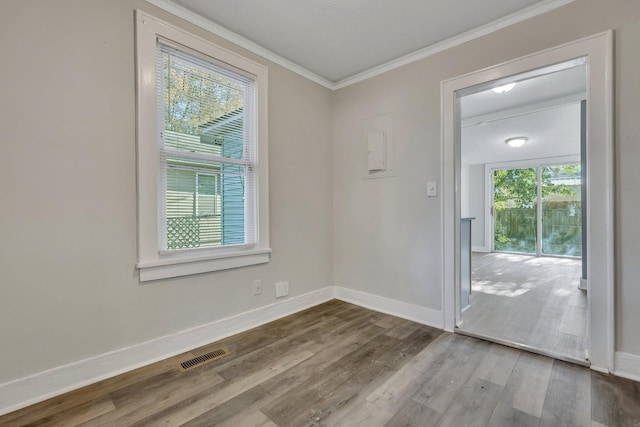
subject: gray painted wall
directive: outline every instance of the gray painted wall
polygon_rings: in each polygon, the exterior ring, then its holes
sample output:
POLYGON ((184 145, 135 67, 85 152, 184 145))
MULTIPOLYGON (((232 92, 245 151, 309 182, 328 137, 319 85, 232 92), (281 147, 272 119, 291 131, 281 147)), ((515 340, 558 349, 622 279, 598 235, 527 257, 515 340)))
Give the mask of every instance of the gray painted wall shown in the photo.
POLYGON ((336 284, 436 309, 441 307, 442 224, 441 198, 426 198, 426 181, 440 180, 441 138, 440 82, 444 80, 610 29, 615 29, 615 85, 616 255, 616 349, 640 356, 640 341, 636 332, 640 329, 640 287, 636 285, 640 272, 639 257, 640 227, 636 217, 640 207, 637 190, 640 185, 640 145, 637 140, 640 133, 640 81, 637 77, 640 64, 640 2, 633 0, 578 0, 563 7, 338 91, 335 95, 334 115, 334 280, 336 284), (392 112, 396 159, 396 177, 369 181, 361 180, 353 166, 363 155, 360 132, 364 118, 392 112))
POLYGON ((0 127, 2 131, 0 154, 0 280, 0 383, 207 323, 275 302, 273 287, 276 281, 289 280, 291 297, 332 285, 332 194, 331 91, 181 21, 139 0, 61 0, 53 2, 31 1, 3 2, 0 17, 0 51, 6 59, 0 68, 0 127), (269 66, 270 220, 272 255, 270 264, 141 284, 136 273, 136 205, 134 11, 137 7, 269 66), (263 279, 263 294, 253 297, 252 280, 263 279))

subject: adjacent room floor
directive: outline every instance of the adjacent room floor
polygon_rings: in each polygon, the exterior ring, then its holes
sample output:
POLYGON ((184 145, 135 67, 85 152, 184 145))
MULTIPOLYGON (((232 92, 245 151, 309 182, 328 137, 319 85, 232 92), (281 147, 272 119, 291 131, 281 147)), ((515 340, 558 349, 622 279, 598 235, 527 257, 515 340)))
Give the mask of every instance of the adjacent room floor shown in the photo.
POLYGON ((587 303, 586 292, 578 289, 582 262, 576 259, 543 257, 498 253, 472 253, 472 290, 469 308, 463 312, 461 330, 479 335, 520 344, 578 360, 585 360, 586 336, 586 315, 587 303))
POLYGON ((137 425, 233 426, 238 427, 267 426, 510 426, 630 426, 640 424, 640 383, 598 373, 583 367, 468 337, 443 331, 339 301, 334 300, 296 314, 164 361, 98 383, 1 417, 0 425, 128 426, 137 425), (183 360, 209 352, 223 346, 231 352, 229 356, 182 374, 175 366, 183 360))

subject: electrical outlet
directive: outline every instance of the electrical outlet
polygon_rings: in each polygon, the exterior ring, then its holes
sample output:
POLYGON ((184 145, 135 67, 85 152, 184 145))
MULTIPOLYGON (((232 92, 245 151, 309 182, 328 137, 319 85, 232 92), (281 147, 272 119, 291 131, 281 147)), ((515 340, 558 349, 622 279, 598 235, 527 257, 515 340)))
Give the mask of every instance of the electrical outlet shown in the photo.
POLYGON ((289 282, 278 282, 275 284, 276 298, 279 298, 284 297, 288 295, 289 295, 289 282))
POLYGON ((262 291, 262 285, 261 280, 254 280, 253 282, 253 286, 254 296, 256 295, 260 295, 262 291))

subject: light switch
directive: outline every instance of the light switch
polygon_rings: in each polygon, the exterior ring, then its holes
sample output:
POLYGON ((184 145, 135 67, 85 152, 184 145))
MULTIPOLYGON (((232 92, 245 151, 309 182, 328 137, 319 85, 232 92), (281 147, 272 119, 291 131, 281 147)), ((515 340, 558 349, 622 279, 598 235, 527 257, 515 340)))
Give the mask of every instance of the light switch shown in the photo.
POLYGON ((382 171, 386 170, 386 145, 384 132, 368 133, 368 171, 382 171))
POLYGON ((430 197, 436 197, 437 195, 437 182, 435 181, 431 181, 427 183, 427 196, 430 197))

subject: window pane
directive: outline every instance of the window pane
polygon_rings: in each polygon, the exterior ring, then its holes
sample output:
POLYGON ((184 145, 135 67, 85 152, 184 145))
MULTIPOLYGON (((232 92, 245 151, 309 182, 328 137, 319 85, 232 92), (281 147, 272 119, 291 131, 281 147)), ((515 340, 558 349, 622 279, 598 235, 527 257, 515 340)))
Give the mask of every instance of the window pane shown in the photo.
POLYGON ((568 164, 542 168, 542 252, 548 255, 581 256, 582 252, 581 172, 580 164, 568 164))
POLYGON ((166 185, 164 217, 166 226, 166 249, 170 250, 254 243, 252 205, 251 200, 253 175, 249 173, 253 135, 253 82, 246 77, 167 46, 160 45, 159 66, 164 77, 158 94, 164 106, 161 112, 163 138, 160 163, 166 171, 166 185), (240 164, 225 163, 214 157, 240 161, 240 164))
POLYGON ((537 218, 537 169, 533 168, 520 169, 500 170, 494 171, 494 246, 496 251, 527 253, 536 254, 537 218))
POLYGON ((165 211, 167 228, 166 242, 167 250, 207 247, 245 243, 245 166, 220 164, 206 164, 171 158, 167 160, 166 184, 166 207, 165 211))
POLYGON ((167 47, 162 47, 161 59, 164 78, 163 88, 164 108, 164 143, 165 147, 182 151, 215 155, 236 159, 243 159, 245 154, 245 125, 244 110, 249 88, 248 83, 240 76, 233 78, 232 73, 194 57, 190 56, 167 47))

